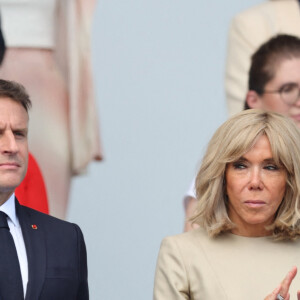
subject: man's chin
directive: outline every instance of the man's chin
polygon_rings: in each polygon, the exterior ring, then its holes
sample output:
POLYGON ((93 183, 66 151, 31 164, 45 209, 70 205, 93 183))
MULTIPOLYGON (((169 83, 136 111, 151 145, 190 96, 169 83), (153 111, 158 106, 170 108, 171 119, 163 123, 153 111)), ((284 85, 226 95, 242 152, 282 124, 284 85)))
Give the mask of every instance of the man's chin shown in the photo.
POLYGON ((17 180, 19 181, 13 181, 5 183, 1 182, 0 183, 0 193, 13 193, 18 186, 20 185, 21 181, 17 180))

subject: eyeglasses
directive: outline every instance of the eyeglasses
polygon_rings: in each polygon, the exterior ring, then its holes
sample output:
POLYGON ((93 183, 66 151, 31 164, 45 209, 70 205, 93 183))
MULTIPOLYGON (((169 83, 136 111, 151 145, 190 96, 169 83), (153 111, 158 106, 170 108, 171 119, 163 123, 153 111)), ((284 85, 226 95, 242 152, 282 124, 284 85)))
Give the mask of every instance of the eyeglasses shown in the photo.
POLYGON ((284 102, 289 105, 293 105, 294 104, 298 101, 300 94, 300 88, 298 84, 294 83, 289 83, 285 84, 277 90, 275 91, 264 91, 263 94, 266 93, 279 93, 282 100, 284 102))

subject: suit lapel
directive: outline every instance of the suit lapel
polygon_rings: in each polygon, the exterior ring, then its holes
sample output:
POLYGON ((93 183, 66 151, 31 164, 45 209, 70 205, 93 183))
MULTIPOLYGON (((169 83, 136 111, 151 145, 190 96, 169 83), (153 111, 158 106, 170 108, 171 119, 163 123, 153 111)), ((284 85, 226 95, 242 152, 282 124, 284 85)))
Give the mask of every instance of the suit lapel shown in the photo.
POLYGON ((22 230, 24 240, 26 249, 28 264, 28 282, 26 296, 25 300, 34 299, 38 299, 44 282, 46 269, 46 249, 45 240, 43 232, 42 227, 39 227, 38 221, 31 215, 31 211, 26 209, 20 205, 16 198, 16 210, 22 230), (37 227, 37 229, 33 228, 37 227))

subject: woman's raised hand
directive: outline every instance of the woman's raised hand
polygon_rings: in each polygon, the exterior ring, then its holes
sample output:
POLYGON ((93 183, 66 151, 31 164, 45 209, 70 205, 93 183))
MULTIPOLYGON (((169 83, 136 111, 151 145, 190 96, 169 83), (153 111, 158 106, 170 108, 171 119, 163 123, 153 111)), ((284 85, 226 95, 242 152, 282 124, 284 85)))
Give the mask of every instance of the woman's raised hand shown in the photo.
MULTIPOLYGON (((285 300, 289 300, 290 298, 289 290, 291 283, 295 277, 297 273, 297 268, 294 266, 288 273, 283 280, 279 286, 274 289, 272 293, 267 296, 264 300, 279 300, 283 299, 285 300), (282 298, 278 297, 279 294, 282 298)), ((300 300, 300 291, 298 291, 297 294, 297 299, 300 300)))

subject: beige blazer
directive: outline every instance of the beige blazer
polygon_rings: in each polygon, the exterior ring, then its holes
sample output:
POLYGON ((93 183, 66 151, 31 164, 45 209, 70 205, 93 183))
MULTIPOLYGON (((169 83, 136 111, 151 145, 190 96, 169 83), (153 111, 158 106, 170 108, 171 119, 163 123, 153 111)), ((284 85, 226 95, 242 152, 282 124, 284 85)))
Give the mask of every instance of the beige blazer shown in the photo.
MULTIPOLYGON (((295 265, 300 267, 300 241, 273 242, 269 237, 248 238, 231 234, 225 234, 216 238, 209 238, 201 228, 193 231, 175 236, 165 238, 162 242, 158 258, 155 278, 154 293, 154 300, 227 300, 262 300, 277 287, 289 270, 295 265)), ((300 277, 298 274, 290 287, 291 299, 295 299, 297 290, 300 289, 300 277)))
POLYGON ((283 33, 300 36, 300 8, 297 0, 269 0, 251 8, 235 16, 231 23, 228 36, 227 63, 226 62, 225 87, 228 107, 228 111, 230 116, 242 110, 248 86, 248 73, 250 66, 250 58, 260 45, 276 34, 283 33))

